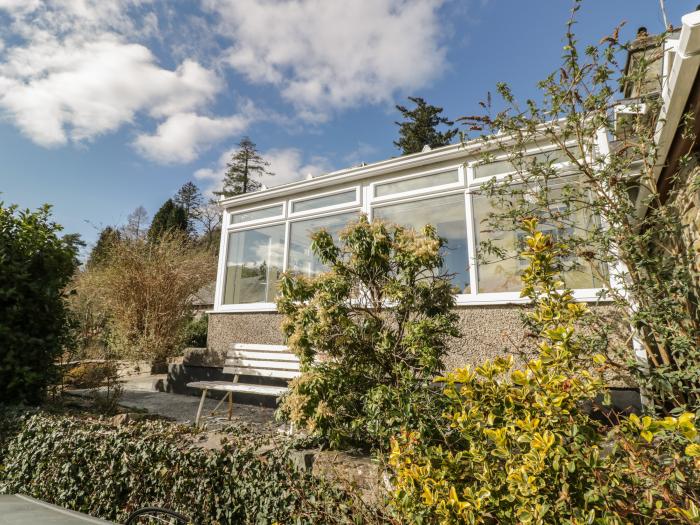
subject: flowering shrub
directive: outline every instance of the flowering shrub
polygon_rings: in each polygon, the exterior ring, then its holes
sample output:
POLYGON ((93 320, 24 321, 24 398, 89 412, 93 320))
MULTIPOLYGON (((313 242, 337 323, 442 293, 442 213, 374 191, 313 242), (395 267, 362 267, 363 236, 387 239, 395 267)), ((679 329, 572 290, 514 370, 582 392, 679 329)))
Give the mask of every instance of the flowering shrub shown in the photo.
POLYGON ((291 383, 289 392, 281 406, 281 413, 297 425, 325 438, 333 445, 347 444, 386 449, 390 438, 403 427, 427 427, 437 413, 430 385, 434 376, 441 371, 449 337, 458 335, 450 277, 441 273, 443 241, 432 227, 426 227, 422 233, 377 221, 370 222, 364 216, 341 232, 339 247, 328 232, 321 230, 313 235, 313 251, 330 270, 313 279, 289 273, 283 276, 277 307, 284 316, 283 329, 289 346, 300 358, 303 374, 291 383))
POLYGON ((534 304, 529 321, 539 330, 539 355, 522 369, 514 369, 512 358, 500 358, 474 369, 463 368, 441 378, 445 403, 442 438, 437 440, 415 431, 405 432, 392 441, 390 462, 395 474, 394 504, 412 523, 459 523, 604 523, 609 524, 667 522, 697 523, 700 482, 698 474, 700 448, 692 413, 659 421, 634 416, 613 431, 591 419, 584 407, 605 391, 601 375, 605 359, 594 355, 591 370, 577 366, 586 342, 576 330, 576 323, 589 313, 585 304, 574 302, 573 295, 556 277, 556 261, 561 249, 550 236, 537 231, 537 222, 530 220, 524 226, 529 235, 523 255, 530 263, 523 275, 523 295, 531 298, 534 304))

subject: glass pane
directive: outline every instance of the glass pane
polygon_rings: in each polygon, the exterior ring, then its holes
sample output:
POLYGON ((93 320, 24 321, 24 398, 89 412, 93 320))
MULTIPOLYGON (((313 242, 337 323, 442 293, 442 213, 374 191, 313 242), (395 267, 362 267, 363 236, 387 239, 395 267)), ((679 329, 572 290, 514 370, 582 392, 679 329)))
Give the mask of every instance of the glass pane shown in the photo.
POLYGON ((245 211, 238 213, 231 214, 231 223, 234 224, 280 216, 282 215, 282 204, 270 207, 251 211, 245 211))
MULTIPOLYGON (((521 289, 521 274, 528 264, 527 260, 517 256, 523 249, 525 233, 518 231, 493 231, 488 223, 489 214, 497 211, 494 203, 487 196, 475 195, 472 202, 474 218, 476 246, 479 251, 482 241, 490 240, 492 245, 505 251, 508 255, 501 260, 497 260, 495 255, 484 254, 489 262, 478 264, 478 292, 515 292, 521 289)), ((580 209, 571 213, 565 223, 559 222, 541 223, 539 229, 550 234, 556 239, 565 239, 571 237, 576 229, 581 233, 593 227, 596 218, 587 213, 585 209, 580 209)), ((595 272, 590 264, 582 260, 573 259, 563 262, 573 267, 562 276, 567 286, 573 289, 599 288, 602 284, 598 278, 603 272, 599 269, 595 272)), ((550 198, 556 201, 561 194, 564 183, 558 186, 550 187, 550 198)), ((563 203, 552 206, 552 212, 559 208, 565 211, 567 204, 563 203)))
POLYGON ((301 212, 319 208, 355 202, 356 198, 356 190, 354 189, 343 192, 325 196, 294 202, 292 205, 292 212, 301 212))
POLYGON ((291 270, 309 277, 313 277, 327 270, 326 266, 321 263, 311 250, 311 234, 323 228, 329 232, 337 244, 340 232, 351 221, 357 219, 357 213, 345 213, 340 215, 318 218, 292 223, 290 227, 290 234, 288 268, 291 270))
POLYGON ((272 302, 277 294, 279 276, 282 272, 285 229, 284 225, 273 226, 229 233, 224 294, 224 304, 238 304, 258 302, 272 302))
POLYGON ((435 226, 439 235, 447 240, 447 245, 444 255, 446 272, 454 275, 452 281, 459 293, 470 293, 470 284, 468 264, 467 238, 464 194, 459 194, 375 208, 373 212, 373 217, 416 229, 420 229, 429 223, 435 226))
MULTIPOLYGON (((474 166, 474 174, 475 178, 482 178, 516 172, 519 169, 509 160, 507 159, 474 166)), ((522 157, 523 166, 520 166, 522 170, 528 163, 532 163, 534 159, 541 163, 546 162, 559 163, 570 162, 568 155, 563 151, 558 149, 545 152, 533 153, 522 157)))
POLYGON ((375 196, 378 197, 415 190, 434 187, 457 182, 459 181, 458 171, 453 171, 427 175, 398 181, 375 185, 375 196))

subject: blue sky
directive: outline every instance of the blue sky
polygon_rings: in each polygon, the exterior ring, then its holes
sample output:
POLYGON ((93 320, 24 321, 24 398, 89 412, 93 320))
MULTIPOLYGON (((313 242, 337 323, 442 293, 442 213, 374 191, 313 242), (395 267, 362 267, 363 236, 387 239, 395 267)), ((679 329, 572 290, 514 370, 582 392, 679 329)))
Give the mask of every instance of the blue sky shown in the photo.
MULTIPOLYGON (((207 191, 218 186, 224 159, 243 135, 249 135, 271 162, 277 176, 265 182, 270 185, 397 155, 394 105, 412 94, 444 108, 449 118, 479 113, 478 103, 497 82, 508 81, 519 98, 536 96, 536 82, 558 66, 570 2, 563 0, 197 0, 187 1, 126 0, 0 0, 0 200, 32 208, 47 202, 53 205, 56 220, 91 243, 102 226, 122 224, 133 209, 142 204, 151 214, 184 183, 191 180, 207 191)), ((623 38, 631 38, 641 24, 658 33, 663 26, 658 0, 586 0, 576 28, 581 42, 596 42, 624 20, 623 38)), ((665 0, 669 21, 679 26, 681 15, 695 8, 698 1, 665 0)))

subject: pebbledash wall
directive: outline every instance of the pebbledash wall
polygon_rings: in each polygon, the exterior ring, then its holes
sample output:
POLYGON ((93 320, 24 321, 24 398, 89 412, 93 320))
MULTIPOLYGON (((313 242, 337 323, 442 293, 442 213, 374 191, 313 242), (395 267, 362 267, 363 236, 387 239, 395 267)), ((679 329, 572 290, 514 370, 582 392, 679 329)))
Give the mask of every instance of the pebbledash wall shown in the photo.
MULTIPOLYGON (((450 350, 445 362, 447 369, 453 369, 469 363, 478 364, 486 359, 502 356, 505 350, 512 352, 514 344, 522 343, 524 331, 520 317, 524 305, 482 305, 458 307, 459 325, 463 337, 451 341, 450 350)), ((211 313, 209 319, 208 347, 212 353, 212 364, 223 364, 223 357, 233 342, 240 342, 270 344, 284 344, 280 329, 281 315, 273 312, 259 313, 211 313)))

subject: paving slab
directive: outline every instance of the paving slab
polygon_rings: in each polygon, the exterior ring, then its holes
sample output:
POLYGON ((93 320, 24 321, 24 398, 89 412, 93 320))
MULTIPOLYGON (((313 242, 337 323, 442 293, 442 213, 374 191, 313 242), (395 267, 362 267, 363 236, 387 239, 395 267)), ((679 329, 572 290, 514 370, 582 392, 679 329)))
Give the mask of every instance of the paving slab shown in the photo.
POLYGON ((0 525, 76 525, 95 524, 108 525, 113 523, 72 511, 23 495, 0 495, 0 525))

